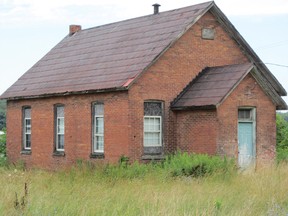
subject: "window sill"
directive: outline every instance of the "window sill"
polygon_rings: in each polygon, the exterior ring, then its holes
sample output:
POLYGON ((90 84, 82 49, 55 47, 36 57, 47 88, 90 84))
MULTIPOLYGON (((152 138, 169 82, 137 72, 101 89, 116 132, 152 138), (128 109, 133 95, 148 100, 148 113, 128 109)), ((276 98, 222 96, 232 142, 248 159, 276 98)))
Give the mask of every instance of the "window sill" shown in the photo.
POLYGON ((23 155, 31 155, 32 151, 31 153, 31 150, 22 150, 20 153, 23 155))
POLYGON ((157 154, 159 155, 144 155, 142 156, 142 160, 164 160, 165 158, 166 157, 162 154, 157 154))
POLYGON ((63 151, 55 151, 53 154, 53 156, 62 157, 66 156, 65 155, 65 152, 63 151))
POLYGON ((100 159, 104 159, 105 158, 104 153, 91 153, 90 156, 90 158, 100 159))

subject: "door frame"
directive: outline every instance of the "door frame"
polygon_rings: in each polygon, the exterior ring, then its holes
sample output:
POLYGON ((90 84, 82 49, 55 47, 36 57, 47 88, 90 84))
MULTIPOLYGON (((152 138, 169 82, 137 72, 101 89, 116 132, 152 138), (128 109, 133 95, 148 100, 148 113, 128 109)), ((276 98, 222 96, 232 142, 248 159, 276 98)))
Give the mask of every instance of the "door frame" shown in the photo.
MULTIPOLYGON (((239 123, 243 123, 247 122, 252 123, 252 144, 253 145, 252 148, 253 154, 252 160, 248 167, 241 167, 239 168, 245 168, 243 169, 250 167, 255 169, 257 156, 256 141, 256 107, 242 106, 244 107, 238 107, 237 114, 238 114, 237 117, 238 121, 237 122, 237 141, 238 145, 237 146, 237 150, 239 147, 239 123), (251 112, 251 119, 239 119, 239 111, 241 110, 250 110, 251 112)), ((239 157, 239 149, 238 151, 237 158, 239 157)), ((238 161, 238 165, 239 165, 239 161, 237 160, 238 161)))

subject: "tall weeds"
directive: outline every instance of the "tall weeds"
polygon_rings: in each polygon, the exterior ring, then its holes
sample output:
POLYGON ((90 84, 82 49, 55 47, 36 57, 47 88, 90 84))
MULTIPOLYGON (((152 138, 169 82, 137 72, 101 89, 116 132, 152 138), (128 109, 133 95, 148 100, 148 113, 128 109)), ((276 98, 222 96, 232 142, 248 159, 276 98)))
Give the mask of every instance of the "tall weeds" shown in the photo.
POLYGON ((187 155, 178 153, 161 163, 141 164, 136 163, 131 165, 120 164, 115 166, 97 166, 80 160, 77 165, 70 170, 51 172, 36 170, 25 171, 13 168, 0 168, 0 211, 2 215, 166 215, 263 215, 288 215, 288 165, 284 164, 273 167, 268 167, 249 173, 237 173, 233 161, 207 156, 187 155), (24 195, 23 186, 26 182, 29 191, 24 208, 15 208, 15 193, 17 193, 19 202, 24 195), (204 167, 200 172, 194 172, 197 166, 204 167))

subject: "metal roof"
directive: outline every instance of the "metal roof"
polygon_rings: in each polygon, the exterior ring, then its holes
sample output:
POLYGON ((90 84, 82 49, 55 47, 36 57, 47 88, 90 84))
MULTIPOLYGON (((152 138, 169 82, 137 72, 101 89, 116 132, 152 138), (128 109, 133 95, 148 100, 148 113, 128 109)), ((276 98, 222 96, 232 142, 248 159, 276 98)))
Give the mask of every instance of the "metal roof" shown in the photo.
POLYGON ((208 67, 198 74, 198 76, 189 83, 186 87, 177 97, 171 104, 171 108, 175 110, 195 109, 199 108, 203 109, 204 108, 210 109, 211 108, 215 108, 223 102, 227 97, 237 86, 244 78, 248 73, 251 73, 263 90, 271 99, 276 105, 277 109, 288 109, 286 104, 273 88, 268 88, 270 87, 266 84, 267 80, 262 78, 257 69, 254 65, 250 63, 245 64, 229 65, 225 66, 213 67, 208 67))
POLYGON ((203 106, 212 107, 216 107, 221 101, 225 96, 241 78, 249 72, 253 66, 250 63, 248 64, 231 65, 225 66, 205 68, 184 90, 178 97, 174 102, 172 106, 173 108, 194 107, 205 107, 203 106))
POLYGON ((71 93, 107 90, 125 90, 133 80, 161 54, 165 49, 168 46, 182 34, 204 13, 209 9, 213 2, 209 2, 174 10, 123 21, 79 31, 75 33, 71 36, 67 36, 46 55, 9 88, 0 98, 31 98, 43 95, 67 94, 71 93))
POLYGON ((78 94, 107 91, 127 90, 138 76, 149 67, 196 22, 209 10, 216 18, 253 63, 257 66, 260 75, 267 81, 267 85, 275 90, 278 96, 287 94, 285 90, 252 49, 217 6, 213 1, 160 13, 109 24, 79 31, 73 34, 67 36, 22 76, 9 88, 0 96, 0 99, 12 99, 47 97, 57 95, 78 94))

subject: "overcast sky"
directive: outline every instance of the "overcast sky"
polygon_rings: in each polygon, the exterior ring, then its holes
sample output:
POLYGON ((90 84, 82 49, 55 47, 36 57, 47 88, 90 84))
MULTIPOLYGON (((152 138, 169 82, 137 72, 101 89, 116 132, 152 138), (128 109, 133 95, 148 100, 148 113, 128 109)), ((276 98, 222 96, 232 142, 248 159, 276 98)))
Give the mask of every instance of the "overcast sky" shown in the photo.
MULTIPOLYGON (((161 4, 160 12, 200 3, 206 1, 196 0, 141 0, 143 1, 131 0, 43 0, 0 0, 0 71, 1 75, 0 82, 0 95, 61 40, 68 34, 68 26, 71 24, 81 24, 83 29, 121 20, 152 14, 153 11, 152 4, 157 3, 161 4)), ((288 0, 215 0, 216 4, 226 15, 245 39, 259 56, 271 71, 288 92, 288 0)), ((286 103, 288 103, 288 97, 284 97, 286 103)))

